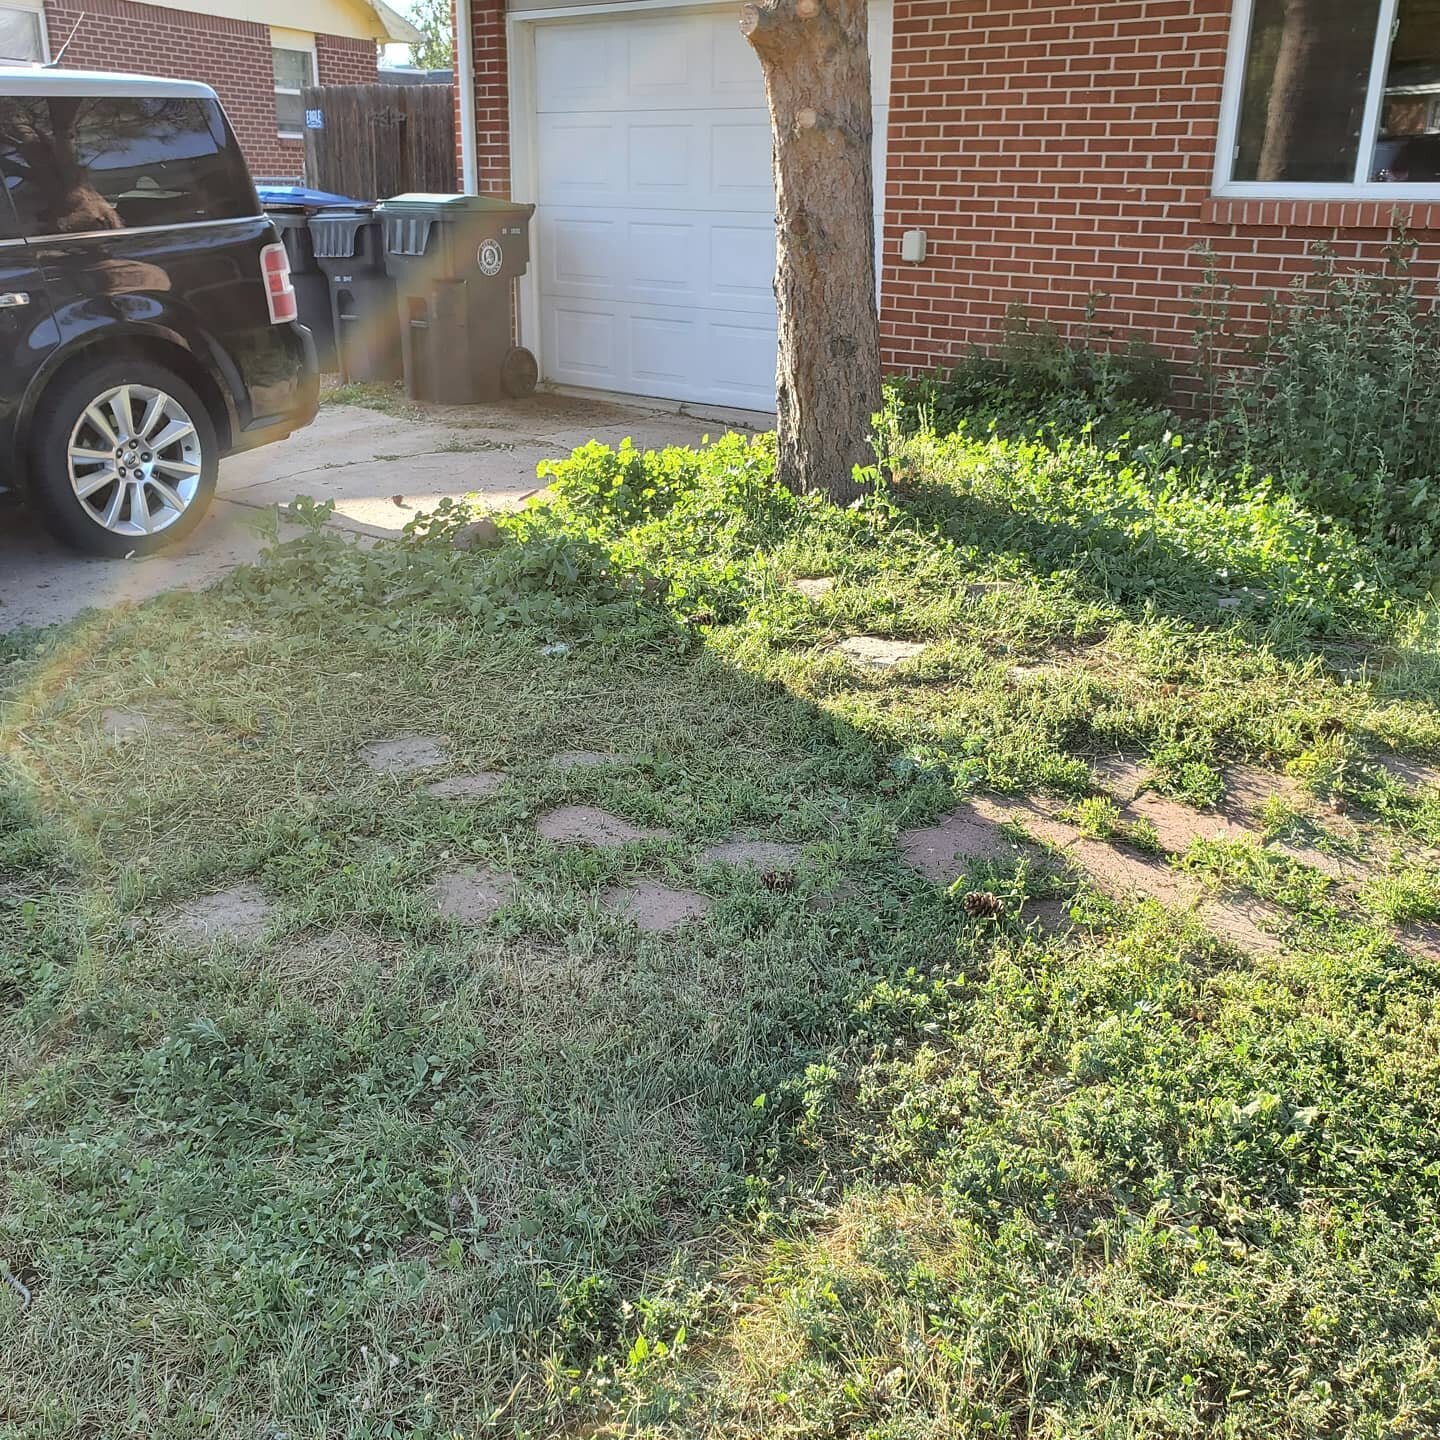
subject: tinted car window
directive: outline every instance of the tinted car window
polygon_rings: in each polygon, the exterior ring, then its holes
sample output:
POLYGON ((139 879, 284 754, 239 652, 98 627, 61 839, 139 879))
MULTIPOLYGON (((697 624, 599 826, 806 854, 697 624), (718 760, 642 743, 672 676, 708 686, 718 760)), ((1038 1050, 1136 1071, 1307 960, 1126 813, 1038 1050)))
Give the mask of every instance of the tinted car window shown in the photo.
POLYGON ((253 189, 239 152, 217 103, 185 98, 0 96, 0 176, 15 205, 22 230, 31 235, 67 234, 244 217, 257 212, 253 189))

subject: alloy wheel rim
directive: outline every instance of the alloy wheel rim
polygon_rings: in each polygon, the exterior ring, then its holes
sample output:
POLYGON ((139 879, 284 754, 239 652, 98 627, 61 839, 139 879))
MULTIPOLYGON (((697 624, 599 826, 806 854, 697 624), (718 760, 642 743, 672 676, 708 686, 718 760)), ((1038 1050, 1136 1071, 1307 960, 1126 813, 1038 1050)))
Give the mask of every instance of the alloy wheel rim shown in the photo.
POLYGON ((190 415, 176 399, 157 387, 130 384, 112 387, 87 404, 72 431, 67 452, 68 475, 74 495, 91 520, 105 530, 121 536, 139 538, 169 529, 187 512, 199 489, 203 457, 199 436, 190 415))

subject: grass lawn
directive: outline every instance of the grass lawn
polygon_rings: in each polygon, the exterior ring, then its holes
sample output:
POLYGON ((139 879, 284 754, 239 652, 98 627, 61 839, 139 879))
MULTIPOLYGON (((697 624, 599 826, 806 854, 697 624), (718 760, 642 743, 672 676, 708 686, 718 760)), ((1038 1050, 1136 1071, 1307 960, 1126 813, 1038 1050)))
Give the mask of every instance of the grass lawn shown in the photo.
POLYGON ((0 644, 0 1137, 0 1432, 18 1437, 561 1437, 1424 1436, 1440 1422, 1440 614, 1353 542, 1258 486, 1239 497, 1180 485, 1169 443, 997 440, 912 437, 873 496, 844 511, 774 490, 767 442, 730 437, 704 456, 584 450, 555 470, 550 498, 477 537, 450 511, 399 544, 362 551, 319 529, 203 595, 179 594, 0 644), (694 914, 677 929, 638 926, 624 888, 644 882, 694 914), (566 842, 599 812, 633 827, 614 846, 566 842), (402 738, 413 769, 366 747, 402 738))

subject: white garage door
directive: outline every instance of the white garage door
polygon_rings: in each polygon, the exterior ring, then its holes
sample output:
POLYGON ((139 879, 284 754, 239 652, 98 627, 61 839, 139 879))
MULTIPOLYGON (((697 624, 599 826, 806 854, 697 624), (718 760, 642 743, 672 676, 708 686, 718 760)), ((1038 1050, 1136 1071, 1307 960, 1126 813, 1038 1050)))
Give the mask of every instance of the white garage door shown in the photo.
MULTIPOLYGON (((629 14, 534 24, 535 198, 534 264, 537 281, 542 369, 552 382, 642 395, 763 409, 773 409, 776 335, 773 294, 774 212, 769 124, 758 61, 738 30, 738 6, 717 10, 629 14)), ((890 14, 888 2, 871 10, 871 41, 876 97, 888 100, 890 14)), ((877 207, 883 202, 885 103, 875 113, 877 207)))

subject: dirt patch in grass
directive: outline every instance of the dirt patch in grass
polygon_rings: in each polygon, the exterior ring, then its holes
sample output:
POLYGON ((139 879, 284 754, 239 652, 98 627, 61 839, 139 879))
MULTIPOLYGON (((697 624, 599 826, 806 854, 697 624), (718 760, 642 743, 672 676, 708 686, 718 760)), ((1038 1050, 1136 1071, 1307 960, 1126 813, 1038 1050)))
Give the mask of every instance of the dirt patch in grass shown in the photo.
POLYGON ((434 891, 437 908, 443 918, 469 925, 483 925, 514 896, 516 882, 512 875, 484 866, 457 867, 440 875, 435 882, 434 891))
POLYGON ((1071 913, 1071 902, 1063 899, 1026 900, 1020 911, 1018 918, 1020 924, 1035 931, 1040 938, 1060 937, 1068 934, 1077 927, 1071 913))
POLYGON ((125 743, 143 738, 153 733, 161 733, 172 728, 161 722, 155 722, 142 712, 124 709, 108 708, 101 713, 100 727, 102 734, 116 743, 125 743))
POLYGON ((1200 882, 1173 869, 1162 859, 1137 853, 1103 841, 1076 836, 1066 828, 1056 829, 1041 837, 1059 845, 1085 872, 1100 891, 1115 900, 1149 898, 1171 908, 1187 908, 1197 903, 1206 892, 1200 882))
POLYGON ((1401 928, 1399 935, 1401 945, 1411 953, 1431 961, 1440 961, 1440 922, 1413 922, 1401 928))
MULTIPOLYGON (((1115 901, 1152 900, 1168 908, 1194 912, 1215 932, 1250 950, 1271 951, 1278 945, 1272 934, 1258 922, 1265 918, 1277 927, 1284 914, 1277 907, 1263 906, 1246 898, 1216 899, 1199 878, 1173 868, 1166 860, 1081 834, 1076 826, 1059 816, 1051 802, 1039 799, 1019 800, 1007 797, 979 796, 931 826, 908 831, 900 836, 900 850, 905 862, 939 885, 952 882, 963 867, 962 860, 999 860, 1033 848, 1005 827, 1019 827, 1029 839, 1051 846, 1082 871, 1100 893, 1115 901)), ((1047 929, 1060 922, 1058 911, 1041 910, 1047 929)))
POLYGON ((789 843, 733 837, 706 847, 701 853, 704 860, 727 865, 758 870, 770 873, 794 871, 804 858, 804 846, 789 843))
POLYGON ((1223 940, 1251 954, 1277 954, 1283 947, 1277 932, 1283 928, 1288 915, 1281 907, 1261 899, 1231 894, 1219 901, 1209 901, 1199 906, 1197 915, 1206 928, 1223 940))
POLYGON ((640 930, 651 933, 671 933, 704 916, 714 904, 709 898, 699 893, 653 881, 641 880, 626 886, 607 889, 601 896, 601 903, 604 908, 633 922, 640 930))
POLYGON ((672 832, 662 829, 638 826, 610 812, 591 806, 562 806, 541 816, 536 822, 536 832, 541 838, 562 844, 581 844, 604 848, 618 848, 631 843, 672 838, 672 832))
POLYGON ((916 658, 927 648, 923 643, 870 635, 856 635, 842 640, 836 648, 838 654, 857 665, 874 670, 886 671, 916 658))
POLYGON ((1196 840, 1259 840, 1258 832, 1219 811, 1201 811, 1170 797, 1151 791, 1145 791, 1121 807, 1121 820, 1128 823, 1143 820, 1153 827, 1156 839, 1168 851, 1180 855, 1196 840))
POLYGON ((425 787, 428 794, 438 799, 467 803, 472 803, 492 797, 500 791, 507 777, 502 771, 480 771, 436 781, 425 787))
POLYGON ((1275 797, 1288 806, 1301 811, 1313 808, 1313 802, 1296 779, 1252 765, 1237 765, 1226 768, 1223 775, 1224 795, 1218 808, 1220 814, 1232 823, 1248 830, 1260 830, 1263 826, 1263 816, 1268 802, 1275 797))
POLYGON ((443 737, 408 734, 365 744, 359 749, 359 758, 370 769, 379 774, 402 775, 417 773, 436 768, 447 763, 447 740, 443 737))
POLYGON ((1143 756, 1132 753, 1119 753, 1091 760, 1092 782, 1095 788, 1108 794, 1123 806, 1136 798, 1149 782, 1152 773, 1143 756))
POLYGON ((822 598, 834 588, 836 582, 834 577, 822 576, 795 579, 792 583, 791 588, 805 598, 812 601, 822 598))
POLYGON ((244 881, 227 889, 187 901, 172 912, 166 927, 172 934, 187 940, 206 942, 218 939, 227 939, 242 943, 256 943, 262 939, 274 917, 274 907, 257 884, 251 881, 244 881))
POLYGON ((900 834, 898 842, 902 858, 906 864, 937 884, 949 884, 963 867, 957 862, 964 860, 995 860, 1017 856, 1029 847, 1005 828, 1008 822, 1021 820, 1031 812, 1024 805, 983 797, 977 797, 931 825, 912 828, 900 834))

